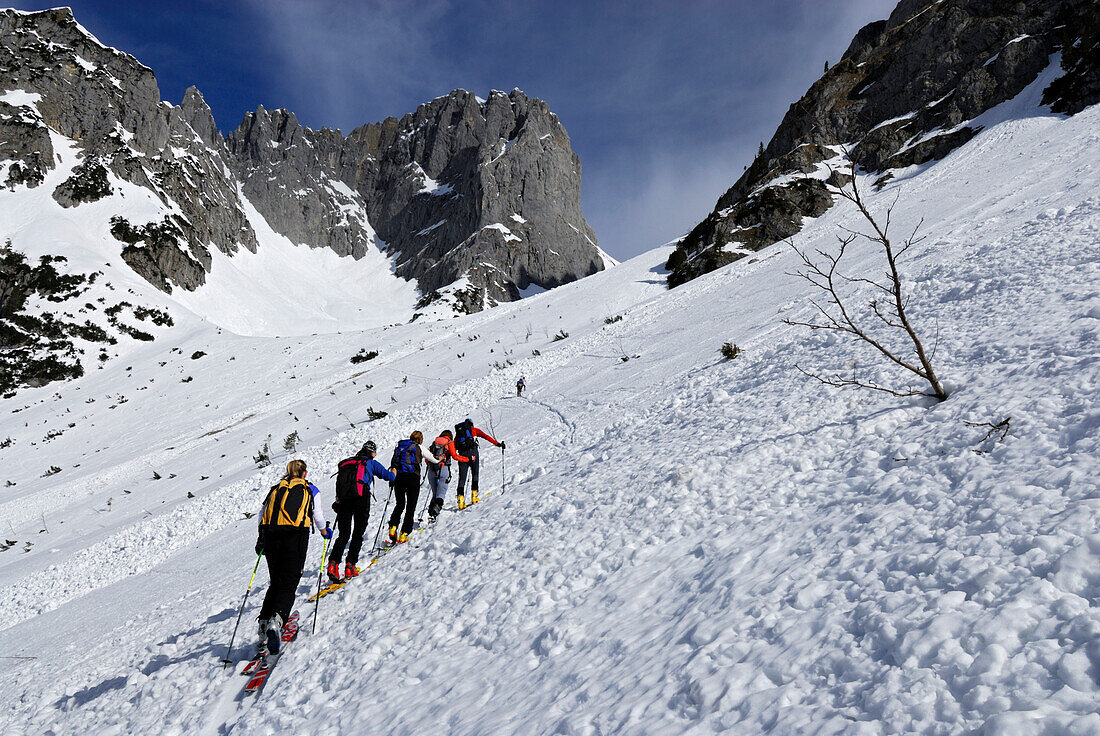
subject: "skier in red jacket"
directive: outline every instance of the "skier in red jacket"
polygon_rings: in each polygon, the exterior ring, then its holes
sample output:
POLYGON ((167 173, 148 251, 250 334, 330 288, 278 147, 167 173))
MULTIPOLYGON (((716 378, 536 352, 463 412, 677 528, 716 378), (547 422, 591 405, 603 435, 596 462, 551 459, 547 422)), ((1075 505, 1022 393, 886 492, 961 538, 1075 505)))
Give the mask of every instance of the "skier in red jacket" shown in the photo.
POLYGON ((455 426, 455 438, 454 443, 458 451, 466 455, 467 459, 459 461, 459 475, 457 491, 458 504, 460 509, 465 508, 464 488, 467 474, 471 477, 471 504, 479 502, 478 492, 479 484, 479 457, 477 437, 485 439, 504 450, 506 444, 497 440, 482 430, 474 426, 472 419, 468 418, 463 422, 455 426))

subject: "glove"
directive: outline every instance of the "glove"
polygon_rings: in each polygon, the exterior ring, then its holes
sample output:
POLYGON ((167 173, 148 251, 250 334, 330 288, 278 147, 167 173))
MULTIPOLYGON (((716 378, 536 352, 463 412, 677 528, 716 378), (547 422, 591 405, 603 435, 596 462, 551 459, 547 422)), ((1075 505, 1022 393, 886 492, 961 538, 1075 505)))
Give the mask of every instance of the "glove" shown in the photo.
POLYGON ((503 441, 499 443, 499 446, 502 451, 503 452, 506 448, 505 441, 504 443, 503 441))
POLYGON ((255 547, 255 551, 257 555, 261 555, 264 547, 264 543, 263 536, 259 534, 255 547))
POLYGON ((327 523, 325 529, 320 531, 321 537, 327 540, 332 537, 332 529, 327 523))

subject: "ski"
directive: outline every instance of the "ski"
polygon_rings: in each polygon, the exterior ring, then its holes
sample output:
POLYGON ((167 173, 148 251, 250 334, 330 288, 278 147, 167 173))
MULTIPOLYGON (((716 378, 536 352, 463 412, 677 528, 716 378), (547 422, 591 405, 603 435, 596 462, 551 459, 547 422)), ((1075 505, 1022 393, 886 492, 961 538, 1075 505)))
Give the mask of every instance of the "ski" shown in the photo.
POLYGON ((326 586, 321 588, 319 592, 315 593, 308 598, 306 602, 313 602, 327 595, 340 589, 348 583, 352 578, 346 578, 335 582, 331 582, 326 586))
POLYGON ((245 695, 257 694, 266 682, 279 659, 285 651, 286 646, 296 638, 299 630, 299 613, 294 611, 282 628, 280 649, 279 654, 265 653, 249 662, 242 671, 242 674, 249 675, 250 678, 244 689, 245 695))

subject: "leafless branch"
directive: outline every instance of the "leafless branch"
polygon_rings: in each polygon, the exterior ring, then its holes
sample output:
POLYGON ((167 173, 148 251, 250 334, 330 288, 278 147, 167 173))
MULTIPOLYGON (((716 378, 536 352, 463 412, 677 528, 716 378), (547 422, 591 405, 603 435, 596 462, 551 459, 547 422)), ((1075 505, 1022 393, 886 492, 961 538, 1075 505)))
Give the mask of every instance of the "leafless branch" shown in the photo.
POLYGON ((1009 416, 995 424, 991 422, 972 422, 964 420, 964 424, 973 427, 989 427, 990 429, 983 438, 983 442, 987 440, 996 433, 1001 432, 998 441, 1003 441, 1010 430, 1010 422, 1012 417, 1009 416))
POLYGON ((872 346, 888 360, 928 382, 932 392, 912 390, 900 391, 857 379, 827 378, 801 371, 828 385, 861 387, 902 396, 924 395, 946 400, 947 394, 935 373, 928 355, 907 314, 911 296, 903 293, 903 285, 897 262, 898 257, 921 239, 915 236, 923 221, 917 225, 898 251, 888 236, 892 220, 892 214, 900 196, 900 189, 880 222, 867 208, 857 184, 854 162, 849 165, 850 183, 838 189, 839 196, 853 203, 873 233, 863 233, 841 226, 844 236, 837 236, 839 247, 835 255, 816 249, 816 259, 792 243, 789 244, 803 263, 797 275, 827 294, 830 309, 815 301, 811 302, 824 322, 808 322, 784 319, 786 324, 808 327, 812 330, 832 330, 850 334, 872 346), (912 343, 917 360, 913 362, 902 358, 869 333, 850 311, 844 298, 838 290, 838 282, 849 285, 865 284, 888 295, 893 308, 885 311, 876 298, 870 301, 871 312, 887 327, 904 332, 912 343), (845 276, 837 271, 847 248, 858 238, 864 238, 882 247, 888 266, 888 285, 870 278, 845 276))
POLYGON ((795 368, 805 375, 826 385, 841 388, 858 387, 878 391, 900 397, 923 396, 933 396, 932 394, 914 389, 900 390, 880 385, 873 382, 853 378, 849 379, 838 376, 826 377, 807 371, 796 364, 795 368))

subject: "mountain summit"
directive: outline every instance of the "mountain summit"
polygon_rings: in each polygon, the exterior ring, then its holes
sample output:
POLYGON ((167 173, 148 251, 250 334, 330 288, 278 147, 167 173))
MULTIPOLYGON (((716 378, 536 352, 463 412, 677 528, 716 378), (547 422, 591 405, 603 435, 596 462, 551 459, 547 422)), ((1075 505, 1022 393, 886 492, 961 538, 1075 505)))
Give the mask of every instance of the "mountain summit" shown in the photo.
POLYGON ((132 56, 98 42, 65 8, 36 12, 0 10, 0 168, 3 262, 0 272, 0 391, 81 374, 90 355, 108 361, 134 339, 150 339, 190 312, 239 333, 258 334, 331 331, 473 312, 595 273, 613 263, 599 248, 579 206, 581 167, 564 127, 544 102, 519 92, 491 92, 487 101, 461 89, 420 106, 414 113, 357 128, 347 137, 334 130, 310 131, 287 110, 249 112, 238 129, 223 138, 199 89, 189 87, 178 107, 162 101, 153 71, 132 56), (293 285, 278 275, 294 273, 293 285))

